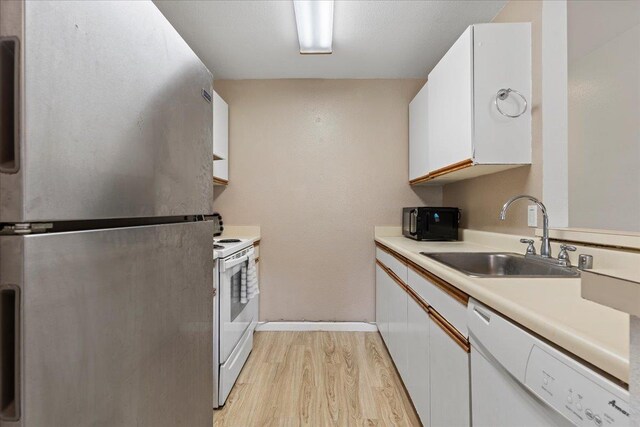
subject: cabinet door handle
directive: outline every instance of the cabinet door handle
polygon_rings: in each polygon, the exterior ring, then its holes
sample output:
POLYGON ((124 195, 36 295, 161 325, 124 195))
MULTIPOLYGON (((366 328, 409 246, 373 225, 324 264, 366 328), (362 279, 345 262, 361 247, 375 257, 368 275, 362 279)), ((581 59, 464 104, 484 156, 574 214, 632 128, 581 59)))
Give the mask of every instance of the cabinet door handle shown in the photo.
POLYGON ((495 98, 494 103, 498 112, 502 115, 509 118, 516 118, 521 116, 527 111, 528 105, 526 98, 521 93, 514 89, 510 88, 501 88, 496 94, 495 98), (500 108, 499 101, 505 100, 509 97, 511 93, 516 95, 523 101, 523 106, 520 112, 516 114, 512 115, 505 112, 500 108))

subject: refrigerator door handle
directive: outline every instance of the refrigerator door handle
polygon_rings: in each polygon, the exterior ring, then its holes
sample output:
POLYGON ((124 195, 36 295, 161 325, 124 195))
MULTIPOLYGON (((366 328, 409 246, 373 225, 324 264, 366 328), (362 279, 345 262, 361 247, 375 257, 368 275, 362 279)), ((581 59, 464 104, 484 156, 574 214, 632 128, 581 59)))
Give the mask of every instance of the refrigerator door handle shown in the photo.
POLYGON ((20 368, 21 353, 20 348, 20 296, 19 287, 12 285, 0 285, 0 421, 18 421, 20 417, 20 385, 21 381, 20 368))
POLYGON ((0 82, 2 86, 0 90, 0 173, 9 174, 16 174, 20 168, 20 96, 20 40, 14 36, 0 37, 0 82))

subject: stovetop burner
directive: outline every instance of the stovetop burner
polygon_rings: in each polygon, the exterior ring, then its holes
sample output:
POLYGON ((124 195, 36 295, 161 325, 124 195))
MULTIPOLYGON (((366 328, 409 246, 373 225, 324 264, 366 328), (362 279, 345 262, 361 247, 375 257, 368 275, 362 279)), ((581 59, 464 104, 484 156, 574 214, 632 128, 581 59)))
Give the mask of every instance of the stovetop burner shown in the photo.
POLYGON ((217 243, 239 243, 242 241, 239 239, 221 239, 223 240, 218 240, 217 243))
POLYGON ((224 247, 224 246, 216 244, 214 244, 214 249, 220 250, 225 248, 224 247))

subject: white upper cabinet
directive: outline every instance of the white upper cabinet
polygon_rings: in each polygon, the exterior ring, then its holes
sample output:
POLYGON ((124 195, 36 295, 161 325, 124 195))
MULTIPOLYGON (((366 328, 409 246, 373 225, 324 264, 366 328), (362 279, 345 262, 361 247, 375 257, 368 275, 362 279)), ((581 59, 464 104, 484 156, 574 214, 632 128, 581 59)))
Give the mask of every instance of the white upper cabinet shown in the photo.
MULTIPOLYGON (((419 102, 414 107, 410 106, 410 149, 411 155, 410 180, 412 184, 432 182, 438 184, 469 178, 531 163, 531 32, 529 23, 501 24, 492 24, 471 25, 455 43, 431 72, 428 79, 427 105, 423 110, 427 112, 426 125, 414 120, 411 111, 418 111, 419 102), (427 135, 419 137, 426 127, 427 135), (424 164, 429 171, 424 173, 424 164)), ((420 100, 420 93, 411 104, 420 100)))
POLYGON ((473 68, 474 72, 473 99, 473 144, 475 148, 474 160, 479 164, 531 164, 531 26, 526 22, 516 24, 483 24, 473 26, 473 68), (511 89, 518 92, 510 92, 505 100, 496 99, 500 89, 511 89))
POLYGON ((409 180, 413 180, 421 177, 425 175, 429 172, 428 156, 428 129, 427 125, 428 113, 428 84, 426 83, 414 98, 409 105, 409 180))
POLYGON ((428 138, 430 142, 428 149, 430 172, 434 171, 472 157, 473 146, 472 141, 472 90, 473 86, 472 63, 472 41, 473 27, 469 27, 450 49, 429 75, 430 90, 428 100, 429 115, 428 138))
POLYGON ((214 156, 213 165, 213 175, 215 184, 223 185, 227 183, 229 178, 229 173, 228 169, 229 161, 229 115, 227 103, 214 91, 213 96, 213 152, 214 156))

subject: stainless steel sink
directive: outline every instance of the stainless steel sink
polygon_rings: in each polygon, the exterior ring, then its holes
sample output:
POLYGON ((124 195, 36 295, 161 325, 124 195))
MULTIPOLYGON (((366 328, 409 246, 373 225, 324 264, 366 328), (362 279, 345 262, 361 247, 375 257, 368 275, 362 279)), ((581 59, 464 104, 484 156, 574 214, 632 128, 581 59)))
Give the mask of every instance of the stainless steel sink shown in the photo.
POLYGON ((428 253, 421 251, 422 255, 446 265, 470 276, 480 277, 559 278, 575 278, 580 276, 579 271, 574 268, 555 265, 552 262, 512 253, 494 253, 460 252, 428 253))

